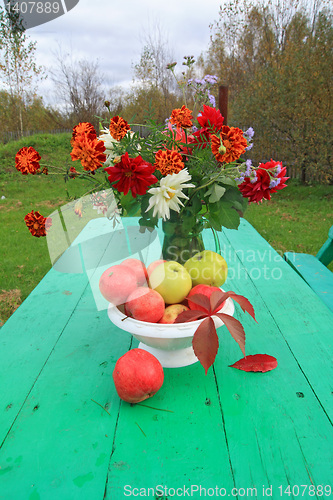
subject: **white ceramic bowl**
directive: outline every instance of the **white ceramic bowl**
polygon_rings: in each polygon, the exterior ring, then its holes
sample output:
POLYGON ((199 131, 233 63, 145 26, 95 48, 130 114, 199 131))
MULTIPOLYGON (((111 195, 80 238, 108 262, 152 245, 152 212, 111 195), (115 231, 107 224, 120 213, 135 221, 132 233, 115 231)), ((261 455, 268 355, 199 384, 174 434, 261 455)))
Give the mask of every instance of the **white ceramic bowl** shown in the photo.
MULTIPOLYGON (((195 363, 199 360, 195 355, 192 346, 192 338, 198 326, 203 320, 199 320, 186 323, 170 324, 164 324, 145 322, 136 320, 125 315, 114 305, 110 304, 108 308, 108 315, 112 323, 118 327, 132 334, 140 342, 139 348, 144 349, 156 356, 164 367, 168 368, 185 366, 195 363)), ((234 311, 234 304, 231 298, 228 298, 220 311, 233 317, 234 311)), ((224 324, 217 316, 212 316, 217 329, 224 324)))

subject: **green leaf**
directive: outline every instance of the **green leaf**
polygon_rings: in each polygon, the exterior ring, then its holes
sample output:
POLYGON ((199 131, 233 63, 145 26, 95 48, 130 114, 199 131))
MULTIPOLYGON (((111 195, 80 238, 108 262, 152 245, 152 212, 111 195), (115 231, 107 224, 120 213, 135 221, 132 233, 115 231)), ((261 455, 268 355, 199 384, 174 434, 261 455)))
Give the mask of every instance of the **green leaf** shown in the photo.
POLYGON ((149 196, 145 195, 141 197, 141 213, 142 217, 139 220, 140 227, 143 228, 145 227, 153 229, 158 226, 158 217, 153 217, 153 208, 152 208, 148 211, 146 211, 148 207, 149 203, 149 196))
POLYGON ((126 196, 122 196, 120 200, 121 205, 122 207, 126 212, 128 216, 135 216, 138 212, 140 209, 141 201, 137 198, 133 198, 133 197, 129 192, 126 196))
POLYGON ((230 186, 237 187, 237 184, 235 180, 229 177, 223 177, 219 179, 220 181, 220 183, 230 186))
POLYGON ((222 229, 222 225, 220 221, 218 213, 209 212, 208 215, 208 220, 211 227, 217 231, 221 231, 222 229))
POLYGON ((238 213, 234 207, 232 202, 224 200, 224 197, 216 203, 209 207, 209 220, 213 228, 217 230, 221 230, 221 226, 231 229, 237 229, 239 225, 240 221, 240 217, 238 213))
POLYGON ((231 203, 234 209, 239 210, 242 214, 246 209, 248 204, 248 200, 247 199, 243 197, 241 193, 237 187, 228 187, 226 192, 223 198, 224 201, 227 201, 231 203))
POLYGON ((214 203, 218 201, 219 201, 226 191, 226 188, 225 188, 217 183, 213 183, 206 192, 204 196, 209 196, 209 200, 208 198, 209 203, 214 203))
POLYGON ((190 210, 195 214, 199 213, 203 206, 201 201, 201 197, 199 193, 198 193, 192 197, 191 201, 191 205, 189 206, 189 210, 190 210))

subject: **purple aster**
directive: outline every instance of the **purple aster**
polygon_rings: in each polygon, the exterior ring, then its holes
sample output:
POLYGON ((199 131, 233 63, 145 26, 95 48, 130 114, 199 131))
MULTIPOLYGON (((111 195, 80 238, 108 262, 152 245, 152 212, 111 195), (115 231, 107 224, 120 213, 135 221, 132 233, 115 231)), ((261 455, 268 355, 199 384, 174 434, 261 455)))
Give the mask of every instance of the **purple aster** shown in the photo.
POLYGON ((275 178, 277 179, 272 179, 269 185, 269 188, 274 188, 280 184, 281 180, 281 178, 275 178))
POLYGON ((196 79, 194 80, 197 85, 205 85, 206 81, 205 83, 205 80, 196 79))
POLYGON ((214 95, 210 94, 209 90, 208 92, 207 90, 207 95, 210 103, 214 108, 216 105, 216 101, 214 95))
POLYGON ((245 163, 247 168, 246 167, 245 176, 248 177, 249 177, 251 173, 252 167, 252 163, 251 159, 247 159, 245 163))
POLYGON ((248 137, 250 139, 252 139, 254 135, 254 133, 255 133, 253 128, 251 127, 249 127, 244 133, 244 135, 248 137))
POLYGON ((208 83, 212 85, 216 83, 218 79, 216 75, 205 75, 204 78, 204 80, 208 83))

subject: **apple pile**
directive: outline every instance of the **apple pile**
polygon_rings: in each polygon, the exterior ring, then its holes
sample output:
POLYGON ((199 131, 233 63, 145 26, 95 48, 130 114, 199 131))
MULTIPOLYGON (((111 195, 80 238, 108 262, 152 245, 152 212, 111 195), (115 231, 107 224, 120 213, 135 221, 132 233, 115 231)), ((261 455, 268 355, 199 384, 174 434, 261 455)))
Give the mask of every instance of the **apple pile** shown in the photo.
POLYGON ((203 294, 208 297, 224 283, 227 277, 228 267, 224 258, 217 253, 209 250, 204 250, 186 261, 183 265, 175 261, 157 260, 153 262, 147 267, 138 259, 128 258, 120 264, 112 266, 103 273, 99 282, 99 287, 102 294, 107 301, 123 309, 126 315, 140 321, 155 323, 172 324, 181 312, 191 309, 191 303, 186 300, 195 294, 203 294))

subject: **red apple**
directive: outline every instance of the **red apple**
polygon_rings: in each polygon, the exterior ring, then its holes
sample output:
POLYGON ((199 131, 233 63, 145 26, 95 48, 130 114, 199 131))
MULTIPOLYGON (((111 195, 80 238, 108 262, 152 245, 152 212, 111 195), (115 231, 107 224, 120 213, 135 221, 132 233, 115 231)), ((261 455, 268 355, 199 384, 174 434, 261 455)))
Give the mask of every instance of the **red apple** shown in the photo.
POLYGON ((121 266, 125 266, 129 268, 136 274, 138 286, 142 286, 147 283, 147 270, 145 266, 139 259, 129 258, 120 263, 121 266))
POLYGON ((127 315, 132 317, 137 320, 155 323, 159 321, 163 315, 165 310, 165 304, 163 298, 157 291, 144 287, 139 287, 129 295, 125 304, 125 311, 127 315))
POLYGON ((148 277, 149 278, 154 269, 159 265, 165 262, 166 262, 166 260, 160 259, 155 261, 154 261, 147 267, 147 271, 148 277))
POLYGON ((168 324, 173 324, 175 320, 179 314, 189 309, 188 307, 182 304, 173 304, 168 306, 167 306, 164 313, 162 317, 159 321, 159 323, 168 324))
POLYGON ((99 283, 99 288, 104 298, 110 302, 116 305, 124 303, 129 295, 137 288, 137 280, 134 271, 125 266, 115 265, 109 268, 101 275, 99 283))
MULTIPOLYGON (((204 284, 198 284, 192 288, 187 297, 187 299, 196 294, 202 294, 210 298, 211 294, 215 291, 220 291, 222 290, 218 287, 212 286, 204 284)), ((189 301, 188 304, 189 308, 193 310, 194 309, 200 309, 200 307, 193 303, 189 301)), ((224 307, 225 301, 221 304, 220 308, 224 307)))
POLYGON ((117 360, 113 373, 113 380, 119 397, 123 400, 130 403, 137 403, 153 396, 162 386, 164 379, 163 367, 156 357, 142 349, 136 348, 129 351, 117 360))

